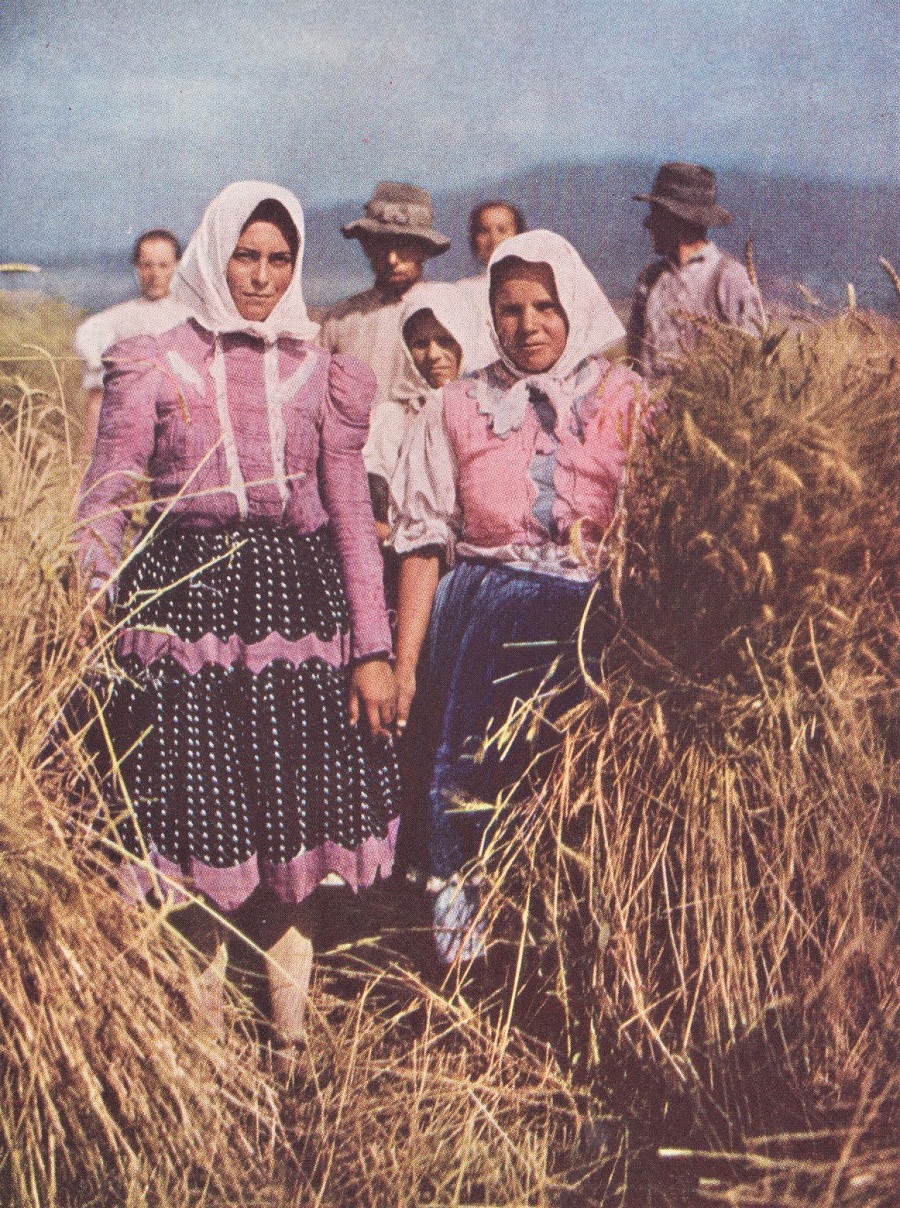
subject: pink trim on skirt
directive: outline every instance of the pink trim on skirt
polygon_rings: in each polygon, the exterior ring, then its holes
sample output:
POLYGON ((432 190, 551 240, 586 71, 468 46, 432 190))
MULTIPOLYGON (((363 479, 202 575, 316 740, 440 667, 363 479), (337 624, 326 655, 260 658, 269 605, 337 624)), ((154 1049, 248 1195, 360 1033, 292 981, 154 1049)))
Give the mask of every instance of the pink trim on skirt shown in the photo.
POLYGON ((263 863, 261 878, 259 860, 255 854, 242 863, 225 868, 215 868, 191 857, 187 875, 181 867, 153 849, 149 854, 149 862, 162 879, 156 877, 146 865, 124 862, 119 866, 119 884, 124 895, 132 900, 141 900, 152 890, 166 900, 179 904, 188 900, 188 896, 180 887, 206 897, 224 913, 231 912, 243 904, 263 879, 284 902, 298 903, 305 899, 329 873, 337 873, 354 891, 370 886, 379 874, 385 879, 392 871, 400 817, 390 820, 385 838, 370 836, 356 849, 350 850, 330 841, 321 846, 299 854, 285 864, 263 863))
POLYGON ((340 667, 346 663, 349 653, 349 639, 341 634, 325 642, 312 632, 296 640, 289 640, 276 632, 268 635, 260 642, 247 644, 235 634, 224 640, 209 632, 194 642, 186 642, 173 634, 136 627, 125 629, 117 641, 117 653, 121 656, 135 654, 145 666, 168 654, 191 675, 197 674, 203 666, 213 663, 222 666, 242 666, 257 674, 276 659, 286 660, 296 667, 311 658, 319 658, 333 666, 340 667))

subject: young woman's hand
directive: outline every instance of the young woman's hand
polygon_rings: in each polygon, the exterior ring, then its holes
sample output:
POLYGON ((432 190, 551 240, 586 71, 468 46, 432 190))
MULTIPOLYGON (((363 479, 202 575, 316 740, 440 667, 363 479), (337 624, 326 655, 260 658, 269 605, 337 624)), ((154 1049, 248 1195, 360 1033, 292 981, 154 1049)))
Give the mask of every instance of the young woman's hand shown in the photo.
POLYGON ((365 716, 373 738, 386 738, 390 736, 397 709, 397 693, 394 674, 387 659, 374 659, 359 664, 352 669, 350 683, 349 714, 351 725, 356 725, 361 715, 365 716))

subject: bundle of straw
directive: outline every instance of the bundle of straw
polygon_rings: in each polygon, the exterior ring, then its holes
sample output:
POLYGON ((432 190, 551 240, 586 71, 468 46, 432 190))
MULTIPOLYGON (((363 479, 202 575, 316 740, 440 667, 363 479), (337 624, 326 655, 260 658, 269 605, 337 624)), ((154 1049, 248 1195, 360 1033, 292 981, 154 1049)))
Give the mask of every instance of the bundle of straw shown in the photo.
POLYGON ((830 1127, 859 1101, 876 1103, 881 1125, 896 1109, 896 1079, 890 1079, 900 1027, 900 962, 897 958, 898 879, 897 754, 898 623, 892 600, 896 587, 900 381, 895 354, 877 325, 854 313, 814 329, 754 336, 713 325, 671 382, 665 405, 654 418, 647 461, 630 503, 630 542, 622 575, 624 622, 589 701, 564 719, 554 774, 536 797, 499 806, 497 834, 485 861, 494 879, 495 934, 527 937, 524 965, 556 1009, 517 1015, 524 1026, 540 1026, 562 1062, 658 1141, 725 1153, 763 1134, 830 1127))
POLYGON ((892 342, 873 324, 854 312, 804 332, 778 329, 761 341, 732 328, 709 326, 697 351, 672 377, 642 483, 647 507, 636 507, 626 587, 626 618, 636 634, 693 683, 717 685, 717 690, 758 691, 761 665, 767 675, 785 661, 800 676, 818 675, 823 659, 837 658, 846 643, 860 639, 854 618, 861 602, 880 579, 882 590, 896 580, 900 510, 896 485, 900 471, 900 372, 892 342))

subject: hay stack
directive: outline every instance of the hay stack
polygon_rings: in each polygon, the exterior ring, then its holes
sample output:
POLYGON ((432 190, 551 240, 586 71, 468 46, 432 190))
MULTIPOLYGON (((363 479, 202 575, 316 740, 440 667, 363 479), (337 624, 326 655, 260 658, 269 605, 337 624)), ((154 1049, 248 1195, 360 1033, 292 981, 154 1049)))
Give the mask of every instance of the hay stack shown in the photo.
POLYGON ((625 599, 627 620, 635 633, 695 684, 716 684, 716 692, 758 692, 760 675, 784 671, 785 664, 814 683, 821 658, 839 658, 854 628, 854 615, 872 589, 885 588, 897 576, 900 462, 900 379, 898 353, 876 326, 852 312, 832 322, 797 333, 782 329, 760 341, 732 328, 709 327, 697 354, 671 379, 642 485, 648 500, 633 525, 625 599))
MULTIPOLYGON (((622 575, 624 623, 592 700, 567 718, 557 769, 540 797, 509 811, 511 825, 492 853, 500 934, 527 934, 533 947, 531 978, 557 1005, 531 1018, 574 1072, 658 1143, 745 1153, 753 1135, 836 1128, 862 1103, 872 1139, 896 1109, 897 1083, 891 1076, 900 1026, 896 791, 898 630, 896 614, 900 382, 896 352, 869 321, 851 313, 814 329, 753 338, 733 329, 709 327, 693 359, 674 377, 630 505, 629 543, 622 575)), ((885 1186, 884 1165, 896 1172, 896 1152, 889 1147, 872 1189, 885 1186)))

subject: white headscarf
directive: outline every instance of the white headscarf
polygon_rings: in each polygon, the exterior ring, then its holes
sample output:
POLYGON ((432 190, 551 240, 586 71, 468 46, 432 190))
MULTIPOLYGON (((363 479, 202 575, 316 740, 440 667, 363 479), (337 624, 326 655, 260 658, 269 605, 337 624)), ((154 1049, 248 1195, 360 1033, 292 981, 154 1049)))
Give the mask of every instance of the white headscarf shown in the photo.
POLYGON ((177 268, 172 285, 172 296, 186 305, 204 328, 218 335, 239 332, 255 335, 271 346, 281 336, 315 340, 319 327, 308 316, 302 292, 302 261, 305 241, 303 212, 298 200, 291 192, 277 185, 252 181, 230 183, 210 203, 177 268), (286 291, 265 321, 245 320, 238 312, 225 277, 226 268, 247 219, 261 202, 268 199, 278 201, 284 206, 297 228, 299 244, 293 275, 286 291))
POLYGON ((568 321, 568 334, 565 348, 559 359, 551 368, 540 374, 528 374, 515 365, 502 349, 491 314, 493 336, 504 368, 513 380, 512 386, 500 395, 483 389, 479 393, 481 412, 490 416, 494 432, 502 437, 522 424, 532 385, 548 396, 559 414, 598 380, 599 372, 591 362, 624 337, 625 331, 605 294, 573 246, 561 236, 548 230, 537 229, 508 238, 495 249, 488 266, 489 282, 496 265, 506 258, 515 257, 529 263, 548 265, 552 272, 559 301, 568 321))
POLYGON ((392 391, 392 399, 416 410, 422 408, 433 390, 415 365, 403 335, 405 324, 419 311, 429 311, 454 339, 462 351, 459 375, 471 369, 477 343, 477 328, 478 318, 467 296, 457 286, 447 283, 424 283, 416 286, 406 295, 400 317, 401 338, 407 361, 405 373, 392 391))

